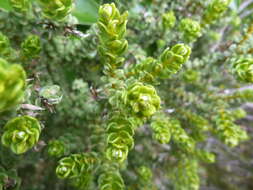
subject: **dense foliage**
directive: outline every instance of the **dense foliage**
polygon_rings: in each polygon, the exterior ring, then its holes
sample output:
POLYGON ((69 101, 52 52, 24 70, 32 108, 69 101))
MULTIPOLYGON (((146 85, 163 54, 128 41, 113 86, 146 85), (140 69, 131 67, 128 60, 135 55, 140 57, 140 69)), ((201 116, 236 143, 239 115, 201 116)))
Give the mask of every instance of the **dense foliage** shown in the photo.
POLYGON ((216 189, 237 190, 252 189, 252 166, 249 162, 252 152, 249 141, 251 137, 249 114, 245 109, 253 100, 253 59, 252 55, 253 31, 252 0, 130 0, 126 1, 50 0, 5 0, 0 3, 0 123, 1 127, 0 166, 0 190, 45 190, 73 189, 88 190, 161 190, 170 189, 181 190, 216 189), (239 161, 239 169, 229 164, 232 159, 239 161), (236 172, 244 172, 243 168, 247 170, 244 178, 236 172))

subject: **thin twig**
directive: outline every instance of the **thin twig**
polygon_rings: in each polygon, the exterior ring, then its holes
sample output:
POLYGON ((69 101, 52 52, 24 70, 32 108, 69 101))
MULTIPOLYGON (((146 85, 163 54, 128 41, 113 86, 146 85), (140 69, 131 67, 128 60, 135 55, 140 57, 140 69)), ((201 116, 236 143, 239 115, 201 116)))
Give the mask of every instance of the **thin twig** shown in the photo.
POLYGON ((21 108, 24 109, 35 111, 41 111, 46 110, 44 108, 29 104, 23 104, 22 103, 21 108))

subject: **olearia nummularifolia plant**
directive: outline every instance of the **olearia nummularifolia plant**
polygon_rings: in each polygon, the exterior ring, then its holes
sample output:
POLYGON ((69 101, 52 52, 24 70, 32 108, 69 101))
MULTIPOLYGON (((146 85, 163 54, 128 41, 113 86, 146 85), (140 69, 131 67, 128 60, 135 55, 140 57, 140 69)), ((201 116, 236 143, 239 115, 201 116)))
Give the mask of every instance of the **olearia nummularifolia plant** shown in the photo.
POLYGON ((253 83, 252 34, 252 17, 246 18, 242 33, 236 23, 232 21, 236 14, 231 9, 233 0, 187 1, 139 1, 135 0, 97 5, 97 21, 88 30, 84 30, 71 13, 75 10, 74 0, 47 0, 27 1, 8 0, 13 10, 9 13, 0 12, 0 102, 1 132, 0 189, 29 189, 43 190, 44 186, 53 189, 73 188, 83 190, 154 190, 158 189, 197 190, 211 182, 216 186, 209 169, 223 152, 217 151, 217 147, 229 146, 233 148, 249 138, 244 127, 240 127, 238 120, 246 117, 247 113, 241 108, 242 104, 253 101, 253 90, 243 86, 253 83), (27 178, 33 172, 34 176, 27 178), (5 19, 12 14, 11 18, 5 19))

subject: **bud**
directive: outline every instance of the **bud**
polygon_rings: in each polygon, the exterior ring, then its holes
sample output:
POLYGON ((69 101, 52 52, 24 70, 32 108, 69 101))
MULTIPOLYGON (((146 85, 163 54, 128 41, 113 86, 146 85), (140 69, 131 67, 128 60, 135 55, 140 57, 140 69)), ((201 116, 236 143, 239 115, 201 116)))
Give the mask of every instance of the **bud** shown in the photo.
POLYGON ((183 37, 186 42, 192 42, 196 40, 197 38, 201 36, 201 27, 199 23, 200 22, 195 21, 191 19, 186 18, 186 19, 181 20, 180 24, 179 25, 179 30, 182 34, 183 37))
POLYGON ((119 18, 120 14, 114 3, 110 3, 112 4, 106 4, 102 5, 99 9, 99 13, 100 17, 99 18, 101 22, 107 23, 111 20, 119 18))
POLYGON ((38 57, 38 56, 40 53, 41 49, 41 45, 39 36, 35 35, 30 35, 30 37, 29 35, 21 45, 22 50, 22 54, 28 58, 34 58, 38 57))
POLYGON ((213 23, 215 21, 220 18, 227 9, 231 1, 232 0, 211 0, 213 1, 209 4, 207 9, 204 14, 203 19, 204 23, 209 24, 213 23))
POLYGON ((107 159, 112 160, 110 161, 122 162, 127 159, 128 151, 128 147, 118 148, 113 146, 109 146, 106 150, 106 155, 107 159))
POLYGON ((164 29, 168 29, 168 30, 174 27, 175 26, 176 18, 173 11, 169 11, 171 12, 168 12, 164 14, 163 13, 162 20, 162 25, 164 29))
POLYGON ((73 0, 39 0, 42 10, 44 17, 50 19, 58 21, 62 21, 63 20, 71 13, 73 6, 73 0))
POLYGON ((153 179, 152 178, 153 175, 151 169, 145 166, 142 166, 138 168, 137 171, 141 179, 147 182, 148 182, 153 179))
POLYGON ((70 156, 71 157, 67 157, 63 158, 60 160, 58 165, 56 169, 56 173, 58 177, 63 179, 66 178, 70 178, 76 176, 76 174, 77 168, 76 170, 77 165, 72 157, 70 156))
POLYGON ((191 53, 191 49, 188 45, 182 44, 178 44, 169 49, 168 47, 161 55, 160 60, 162 64, 163 68, 161 71, 161 77, 166 78, 168 78, 171 74, 175 74, 176 73, 180 70, 182 66, 189 58, 191 53))
POLYGON ((48 147, 48 154, 53 157, 60 157, 64 155, 66 151, 66 147, 64 146, 66 146, 63 141, 57 140, 53 140, 49 142, 48 147))
POLYGON ((253 59, 251 58, 241 58, 237 60, 233 63, 232 70, 232 72, 236 77, 238 80, 247 83, 252 83, 253 81, 253 59))
POLYGON ((28 150, 30 149, 38 142, 41 130, 40 124, 39 123, 37 119, 29 116, 20 116, 22 117, 18 117, 14 118, 7 122, 7 123, 4 127, 4 133, 2 137, 2 144, 7 147, 10 147, 12 151, 16 154, 20 154, 24 153, 28 150))
POLYGON ((178 56, 182 56, 183 62, 186 62, 189 58, 191 53, 191 49, 188 45, 182 44, 178 44, 174 46, 171 48, 171 51, 178 56))
POLYGON ((153 115, 160 107, 160 97, 158 96, 154 87, 150 85, 145 85, 141 83, 137 82, 131 85, 130 85, 123 99, 124 99, 125 106, 126 105, 130 106, 130 107, 134 113, 140 116, 145 117, 149 117, 153 115))

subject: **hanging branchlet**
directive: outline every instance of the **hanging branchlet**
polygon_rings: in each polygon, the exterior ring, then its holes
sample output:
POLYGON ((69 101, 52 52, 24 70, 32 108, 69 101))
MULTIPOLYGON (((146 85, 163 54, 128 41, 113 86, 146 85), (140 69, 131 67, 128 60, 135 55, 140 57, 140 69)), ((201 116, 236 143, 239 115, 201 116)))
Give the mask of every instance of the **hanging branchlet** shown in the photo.
POLYGON ((41 49, 41 44, 39 36, 35 35, 30 35, 30 37, 29 35, 21 45, 21 50, 23 55, 27 58, 35 58, 39 56, 41 49))
POLYGON ((39 0, 39 3, 42 9, 43 15, 45 18, 58 21, 64 21, 64 20, 71 12, 73 8, 73 0, 39 0))
POLYGON ((227 9, 231 1, 232 0, 212 0, 210 4, 208 6, 203 16, 202 24, 205 25, 211 24, 215 22, 216 20, 220 18, 227 9))
POLYGON ((11 119, 4 127, 4 133, 2 137, 2 144, 7 147, 10 147, 12 151, 16 154, 20 154, 24 153, 30 149, 38 142, 41 130, 41 127, 37 119, 29 116, 21 116, 11 119))
POLYGON ((158 112, 152 119, 151 126, 153 133, 153 138, 159 142, 159 143, 164 144, 169 143, 171 137, 171 133, 170 124, 168 117, 165 117, 167 116, 163 114, 158 112))
POLYGON ((253 81, 253 59, 251 58, 238 58, 240 59, 234 60, 232 67, 232 72, 238 80, 247 83, 252 83, 253 81))
POLYGON ((5 60, 0 58, 0 100, 1 98, 0 105, 0 112, 2 112, 12 108, 17 105, 22 101, 24 94, 26 83, 26 74, 22 67, 20 65, 16 64, 10 64, 6 61, 5 60))
POLYGON ((187 188, 187 190, 197 190, 199 189, 199 185, 198 168, 198 161, 194 159, 188 158, 183 158, 175 165, 177 166, 173 168, 173 174, 171 177, 172 181, 173 179, 174 188, 177 190, 181 190, 185 189, 186 186, 187 188))
POLYGON ((219 139, 227 145, 232 147, 237 146, 240 142, 248 139, 248 136, 245 130, 242 130, 239 126, 234 123, 235 119, 232 114, 228 111, 224 110, 219 110, 218 114, 217 115, 214 119, 216 125, 214 131, 214 132, 219 138, 219 139))
POLYGON ((181 20, 179 26, 179 30, 182 34, 183 40, 186 42, 194 42, 197 38, 201 36, 201 27, 198 21, 197 21, 187 18, 181 20))
POLYGON ((210 125, 208 121, 203 117, 202 116, 195 113, 190 112, 188 111, 180 110, 180 115, 181 113, 184 117, 184 119, 183 119, 189 126, 191 130, 191 136, 194 140, 198 141, 202 141, 206 139, 206 137, 205 132, 209 130, 210 129, 210 125))
POLYGON ((195 142, 186 132, 181 126, 179 121, 174 119, 170 119, 170 126, 172 135, 172 139, 178 146, 181 150, 187 153, 193 153, 195 149, 195 142))
POLYGON ((98 25, 99 31, 99 38, 100 40, 99 51, 101 55, 104 59, 105 71, 109 71, 113 70, 119 66, 123 64, 124 58, 120 56, 125 52, 128 46, 128 42, 124 38, 124 37, 126 30, 127 19, 128 13, 126 12, 125 11, 122 15, 116 7, 114 3, 110 4, 105 4, 100 7, 99 12, 99 17, 97 25, 98 25))

